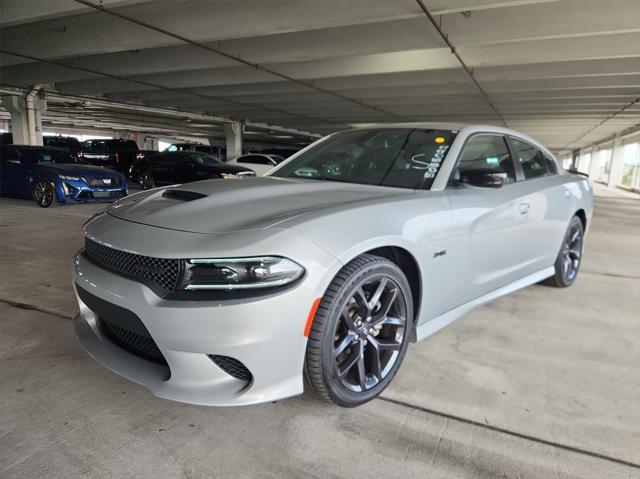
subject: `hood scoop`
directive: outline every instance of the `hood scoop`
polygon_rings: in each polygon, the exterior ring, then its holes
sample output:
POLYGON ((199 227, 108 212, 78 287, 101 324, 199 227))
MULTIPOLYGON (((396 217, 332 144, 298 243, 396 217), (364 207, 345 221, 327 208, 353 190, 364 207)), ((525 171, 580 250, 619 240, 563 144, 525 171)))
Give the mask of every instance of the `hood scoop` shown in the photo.
POLYGON ((163 192, 162 197, 165 198, 170 199, 187 202, 207 197, 208 195, 201 193, 192 191, 175 189, 168 189, 163 192))

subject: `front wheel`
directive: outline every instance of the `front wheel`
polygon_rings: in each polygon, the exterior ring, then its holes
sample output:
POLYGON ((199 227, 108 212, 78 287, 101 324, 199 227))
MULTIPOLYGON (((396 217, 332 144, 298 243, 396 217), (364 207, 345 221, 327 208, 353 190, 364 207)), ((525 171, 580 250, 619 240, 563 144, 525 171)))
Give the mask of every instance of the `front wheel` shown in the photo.
POLYGON ((413 303, 410 286, 402 270, 394 263, 382 257, 366 254, 353 260, 340 271, 329 286, 317 310, 309 335, 305 363, 305 379, 312 389, 324 399, 345 407, 354 407, 373 399, 383 391, 394 377, 406 353, 413 324, 413 303))
POLYGON ((582 222, 578 216, 574 216, 571 220, 564 238, 562 246, 555 263, 555 274, 551 277, 543 281, 543 284, 561 288, 565 288, 572 285, 577 277, 581 263, 583 248, 584 230, 582 222))
POLYGON ((40 207, 44 208, 48 208, 56 203, 56 196, 55 189, 53 185, 50 181, 44 179, 40 179, 35 182, 33 189, 33 199, 40 207))
POLYGON ((151 189, 155 187, 155 182, 154 178, 153 173, 150 169, 146 169, 140 176, 139 182, 143 190, 146 190, 151 189))

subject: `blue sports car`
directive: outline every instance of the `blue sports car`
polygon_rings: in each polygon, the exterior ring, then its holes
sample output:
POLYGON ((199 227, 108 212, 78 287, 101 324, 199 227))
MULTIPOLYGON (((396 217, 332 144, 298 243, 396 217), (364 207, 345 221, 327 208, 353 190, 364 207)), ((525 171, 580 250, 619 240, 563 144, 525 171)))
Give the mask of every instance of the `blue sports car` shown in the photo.
POLYGON ((32 198, 39 206, 45 208, 55 204, 84 201, 114 201, 127 195, 127 181, 121 173, 105 168, 79 163, 77 159, 65 149, 14 145, 3 145, 0 149, 0 195, 5 196, 32 198))

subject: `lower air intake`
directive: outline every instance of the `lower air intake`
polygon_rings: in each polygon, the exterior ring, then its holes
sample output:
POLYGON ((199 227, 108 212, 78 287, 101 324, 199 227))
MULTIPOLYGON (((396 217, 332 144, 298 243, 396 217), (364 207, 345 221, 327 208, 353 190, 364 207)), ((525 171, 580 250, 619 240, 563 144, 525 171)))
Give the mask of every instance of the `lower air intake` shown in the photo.
POLYGON ((250 382, 252 378, 252 374, 241 362, 234 358, 226 356, 216 355, 208 355, 211 360, 219 367, 228 374, 235 378, 243 381, 250 382))

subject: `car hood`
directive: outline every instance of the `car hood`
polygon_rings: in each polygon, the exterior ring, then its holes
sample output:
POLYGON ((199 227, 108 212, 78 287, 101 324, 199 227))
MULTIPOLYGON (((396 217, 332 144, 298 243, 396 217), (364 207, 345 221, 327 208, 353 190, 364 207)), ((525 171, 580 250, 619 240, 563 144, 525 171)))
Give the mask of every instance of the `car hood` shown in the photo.
POLYGON ((121 219, 143 224, 182 231, 201 233, 224 233, 238 231, 284 227, 287 220, 324 209, 347 208, 373 201, 377 201, 394 196, 411 194, 413 190, 312 180, 299 180, 270 177, 253 177, 237 180, 208 180, 154 190, 130 196, 116 203, 107 213, 121 219))
POLYGON ((115 171, 96 166, 73 164, 67 164, 39 165, 38 166, 51 172, 64 175, 82 177, 87 179, 104 178, 110 178, 114 179, 122 176, 121 174, 115 171))

